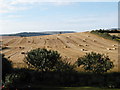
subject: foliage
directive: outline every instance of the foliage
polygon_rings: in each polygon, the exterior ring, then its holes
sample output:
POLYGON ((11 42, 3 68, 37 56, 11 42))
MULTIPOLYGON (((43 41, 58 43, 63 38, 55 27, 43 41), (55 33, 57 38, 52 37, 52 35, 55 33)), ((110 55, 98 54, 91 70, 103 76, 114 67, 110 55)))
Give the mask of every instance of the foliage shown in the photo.
MULTIPOLYGON (((44 73, 44 77, 41 77, 41 73, 40 71, 25 69, 15 69, 12 73, 7 75, 5 81, 6 79, 5 86, 11 88, 13 87, 18 89, 20 88, 24 88, 24 89, 29 87, 30 89, 30 86, 33 90, 33 88, 38 89, 42 87, 50 86, 53 87, 53 86, 55 87, 59 86, 60 87, 81 87, 85 86, 106 88, 120 88, 120 73, 108 73, 98 74, 87 72, 60 72, 62 73, 57 72, 49 71, 51 72, 46 72, 44 73), (29 81, 25 80, 29 78, 29 81)), ((12 90, 14 89, 9 89, 12 90)))
POLYGON ((20 72, 18 73, 13 73, 6 75, 5 79, 5 83, 4 86, 7 87, 12 88, 10 87, 15 87, 19 84, 23 83, 23 82, 27 80, 25 80, 26 78, 26 74, 20 72))
POLYGON ((103 33, 120 33, 120 31, 116 29, 112 30, 108 30, 101 29, 97 30, 92 30, 92 32, 96 32, 103 33))
POLYGON ((60 60, 56 63, 55 67, 55 71, 60 72, 70 72, 74 71, 75 66, 74 65, 70 65, 72 64, 68 62, 67 59, 68 58, 60 60))
POLYGON ((105 30, 99 29, 101 30, 92 30, 91 33, 98 35, 106 39, 108 39, 120 42, 120 37, 115 35, 111 35, 108 33, 120 33, 120 31, 115 30, 109 31, 111 30, 105 30))
POLYGON ((114 72, 110 73, 104 74, 104 79, 105 77, 104 83, 105 81, 105 86, 109 88, 120 88, 120 73, 116 72, 114 72))
POLYGON ((76 63, 78 67, 82 65, 83 67, 81 68, 83 68, 87 71, 97 73, 102 73, 106 72, 112 68, 114 67, 113 63, 114 62, 110 61, 109 57, 102 54, 91 52, 92 53, 88 53, 84 56, 79 58, 78 59, 76 63))
POLYGON ((27 53, 27 55, 25 59, 25 62, 30 66, 31 66, 36 69, 42 71, 49 71, 53 70, 55 66, 59 61, 61 58, 60 54, 56 51, 49 50, 45 49, 41 49, 39 48, 37 49, 31 50, 31 51, 27 53))
POLYGON ((34 68, 40 71, 50 71, 65 72, 72 71, 74 69, 74 65, 72 65, 68 62, 67 61, 66 59, 62 59, 59 53, 56 51, 44 49, 37 48, 39 49, 31 50, 31 51, 27 53, 27 55, 25 59, 25 61, 29 66, 34 68))
POLYGON ((3 80, 6 74, 11 72, 12 68, 12 62, 8 60, 8 59, 4 57, 4 54, 0 54, 2 55, 2 74, 3 80))

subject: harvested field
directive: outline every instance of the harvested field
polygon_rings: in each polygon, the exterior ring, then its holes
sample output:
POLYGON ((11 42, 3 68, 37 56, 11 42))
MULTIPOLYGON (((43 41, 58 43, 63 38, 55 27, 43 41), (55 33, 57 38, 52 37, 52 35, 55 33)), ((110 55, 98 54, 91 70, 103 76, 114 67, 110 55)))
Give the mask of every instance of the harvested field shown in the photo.
POLYGON ((0 36, 1 39, 6 39, 13 38, 17 38, 19 36, 0 36))
POLYGON ((120 36, 120 34, 118 33, 110 33, 108 34, 113 35, 120 36))
POLYGON ((21 54, 24 53, 25 53, 33 49, 38 48, 45 48, 49 49, 56 50, 64 57, 67 57, 70 62, 73 63, 75 62, 77 58, 82 56, 86 54, 84 53, 95 52, 102 53, 108 55, 112 61, 114 61, 115 68, 112 70, 117 71, 118 67, 118 43, 114 41, 105 39, 96 35, 92 34, 88 32, 81 32, 79 33, 74 33, 64 34, 54 35, 42 36, 26 37, 8 38, 1 39, 3 40, 2 45, 3 47, 7 46, 9 48, 7 49, 3 49, 1 52, 2 54, 3 52, 8 59, 9 56, 9 60, 13 61, 14 65, 14 67, 25 67, 25 65, 23 61, 25 54, 21 54))

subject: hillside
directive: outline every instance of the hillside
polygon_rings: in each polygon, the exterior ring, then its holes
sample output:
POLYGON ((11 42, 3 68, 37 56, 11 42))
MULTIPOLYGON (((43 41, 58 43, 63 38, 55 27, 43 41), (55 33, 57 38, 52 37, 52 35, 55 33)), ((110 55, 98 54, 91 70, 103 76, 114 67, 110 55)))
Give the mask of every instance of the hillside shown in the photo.
POLYGON ((24 32, 13 34, 3 34, 0 36, 14 36, 27 37, 34 36, 38 36, 51 35, 58 34, 71 33, 76 33, 73 31, 49 31, 45 32, 24 32))
POLYGON ((11 38, 3 39, 2 42, 3 46, 1 47, 7 47, 0 52, 3 53, 14 63, 14 67, 25 67, 25 65, 23 61, 24 57, 25 57, 24 54, 20 54, 23 52, 26 52, 32 50, 30 49, 41 48, 45 48, 55 50, 57 50, 63 57, 67 57, 71 63, 75 62, 78 57, 85 55, 85 53, 88 53, 93 51, 96 52, 103 53, 109 56, 112 61, 114 61, 115 68, 112 70, 117 71, 118 55, 118 43, 114 41, 105 39, 96 35, 93 34, 89 32, 81 32, 79 33, 72 33, 62 34, 50 35, 42 36, 24 37, 11 38))

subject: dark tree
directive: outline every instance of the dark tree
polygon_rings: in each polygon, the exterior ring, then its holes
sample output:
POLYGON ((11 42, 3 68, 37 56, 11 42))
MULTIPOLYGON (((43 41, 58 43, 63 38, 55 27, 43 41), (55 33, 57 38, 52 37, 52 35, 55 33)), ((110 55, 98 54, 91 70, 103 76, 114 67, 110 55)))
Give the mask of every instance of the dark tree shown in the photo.
POLYGON ((61 58, 60 54, 56 51, 49 50, 45 49, 43 49, 37 48, 39 49, 32 50, 29 52, 27 54, 24 61, 29 65, 27 66, 29 66, 41 71, 50 71, 54 69, 56 64, 58 63, 61 58))
POLYGON ((1 54, 2 56, 2 74, 3 80, 6 74, 11 72, 12 68, 12 62, 5 58, 3 54, 1 54))
POLYGON ((84 56, 79 58, 78 59, 76 62, 76 63, 78 67, 81 66, 83 66, 81 67, 85 69, 84 70, 91 72, 98 73, 102 73, 106 72, 114 67, 113 63, 114 62, 110 61, 109 57, 102 54, 91 52, 92 53, 88 53, 84 56))
POLYGON ((59 60, 59 62, 57 62, 56 66, 55 64, 55 71, 62 72, 70 72, 74 71, 75 66, 73 65, 71 65, 70 61, 69 63, 66 57, 66 59, 59 60))

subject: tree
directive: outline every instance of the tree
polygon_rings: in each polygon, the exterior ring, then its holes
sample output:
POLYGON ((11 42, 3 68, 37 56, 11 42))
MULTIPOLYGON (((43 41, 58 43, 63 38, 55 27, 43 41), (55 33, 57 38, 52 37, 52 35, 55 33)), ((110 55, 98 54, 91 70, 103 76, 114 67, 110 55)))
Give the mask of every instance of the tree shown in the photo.
POLYGON ((12 68, 12 62, 5 58, 4 55, 4 54, 0 54, 1 55, 2 55, 2 77, 4 78, 6 74, 11 72, 12 68))
POLYGON ((5 88, 12 88, 17 86, 23 83, 26 79, 25 75, 26 76, 25 74, 20 72, 18 73, 14 73, 16 72, 8 74, 7 74, 5 78, 5 83, 4 84, 5 88))
POLYGON ((78 58, 78 61, 77 59, 76 63, 78 67, 83 66, 81 67, 85 69, 84 70, 91 72, 98 73, 102 73, 106 72, 114 67, 113 63, 114 62, 110 61, 109 57, 104 55, 105 54, 101 54, 92 52, 90 53, 88 53, 82 57, 78 58))
POLYGON ((52 71, 55 67, 55 65, 59 62, 61 58, 60 54, 56 51, 44 49, 37 48, 39 49, 36 49, 32 50, 26 54, 28 55, 26 56, 24 61, 29 65, 27 66, 29 66, 41 71, 52 71))
POLYGON ((65 59, 59 60, 60 61, 56 63, 55 67, 55 71, 60 72, 70 72, 74 71, 75 66, 74 65, 70 65, 72 64, 66 60, 68 59, 66 57, 65 59))

